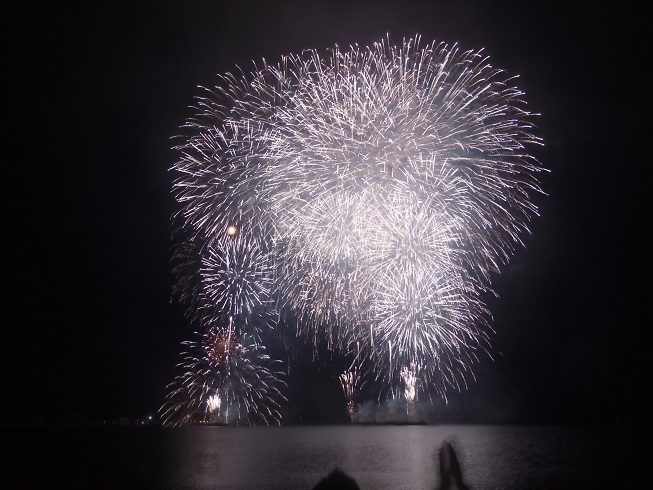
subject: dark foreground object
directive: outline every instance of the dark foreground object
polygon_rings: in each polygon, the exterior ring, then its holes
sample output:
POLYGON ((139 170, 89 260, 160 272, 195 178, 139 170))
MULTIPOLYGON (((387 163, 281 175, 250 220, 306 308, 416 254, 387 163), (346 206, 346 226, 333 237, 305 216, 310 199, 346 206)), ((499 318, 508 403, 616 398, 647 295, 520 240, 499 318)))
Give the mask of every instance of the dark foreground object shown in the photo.
POLYGON ((440 475, 440 490, 468 490, 468 488, 463 482, 462 472, 456 455, 454 449, 448 441, 443 441, 439 453, 440 475))
MULTIPOLYGON (((439 490, 469 490, 468 486, 464 484, 460 465, 452 445, 447 441, 443 441, 439 453, 440 485, 439 490)), ((355 479, 348 475, 340 469, 336 468, 324 478, 320 480, 313 490, 329 490, 333 489, 348 490, 361 490, 355 479)))
POLYGON ((332 489, 351 490, 360 490, 360 488, 355 480, 338 468, 335 468, 329 475, 324 478, 315 486, 313 490, 328 490, 332 489))

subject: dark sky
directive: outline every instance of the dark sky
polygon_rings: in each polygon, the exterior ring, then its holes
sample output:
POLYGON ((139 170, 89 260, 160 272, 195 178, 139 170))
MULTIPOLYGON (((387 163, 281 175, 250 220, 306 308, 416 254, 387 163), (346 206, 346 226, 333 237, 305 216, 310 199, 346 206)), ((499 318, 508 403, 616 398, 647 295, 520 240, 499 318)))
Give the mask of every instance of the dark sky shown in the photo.
MULTIPOLYGON (((474 49, 484 48, 496 66, 518 75, 531 111, 542 113, 537 125, 546 145, 536 155, 551 172, 542 178, 548 196, 537 199, 542 216, 532 223, 532 234, 495 284, 501 298, 493 306, 497 360, 479 365, 477 381, 463 394, 452 394, 449 406, 442 410, 443 420, 461 422, 580 422, 620 423, 641 418, 644 410, 636 391, 650 385, 644 364, 644 333, 652 326, 647 314, 650 205, 644 182, 650 172, 650 158, 643 155, 651 140, 644 132, 648 44, 637 20, 645 16, 626 2, 580 10, 530 2, 306 2, 163 1, 147 2, 96 2, 49 6, 5 7, 4 76, 4 156, 5 230, 4 339, 2 343, 3 416, 77 412, 104 418, 156 415, 173 375, 180 343, 192 334, 179 305, 170 302, 170 216, 174 208, 169 169, 175 160, 170 140, 188 113, 197 86, 216 83, 215 75, 265 59, 271 62, 302 49, 371 44, 389 34, 394 43, 418 33, 425 42, 440 40, 474 49)), ((294 386, 292 414, 317 423, 333 421, 335 379, 324 374, 294 386)))

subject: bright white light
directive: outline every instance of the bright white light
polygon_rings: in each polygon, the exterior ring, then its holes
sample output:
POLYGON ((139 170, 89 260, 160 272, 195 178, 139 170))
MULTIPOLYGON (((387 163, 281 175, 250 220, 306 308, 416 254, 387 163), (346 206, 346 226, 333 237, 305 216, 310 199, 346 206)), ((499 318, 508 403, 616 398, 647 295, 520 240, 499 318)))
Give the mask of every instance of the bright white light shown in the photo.
MULTIPOLYGON (((336 351, 361 357, 393 391, 404 385, 407 399, 416 399, 418 388, 446 398, 447 389, 463 390, 481 354, 490 352, 491 315, 483 299, 492 292, 492 281, 514 254, 537 211, 531 197, 542 192, 536 175, 544 170, 527 149, 542 142, 533 132, 534 113, 527 112, 522 91, 515 86, 516 78, 493 66, 482 50, 462 50, 459 46, 433 42, 424 47, 418 36, 394 47, 385 41, 341 51, 337 45, 325 55, 313 50, 285 57, 277 66, 265 62, 250 74, 226 75, 197 101, 197 111, 183 127, 173 192, 180 206, 175 216, 188 241, 184 253, 190 250, 189 266, 178 270, 180 295, 187 305, 190 317, 209 329, 226 313, 238 319, 239 334, 255 330, 247 321, 251 312, 279 306, 298 318, 298 334, 314 342, 325 341, 336 351), (232 244, 225 244, 224 223, 247 223, 246 229, 227 228, 232 244), (419 387, 415 374, 414 365, 419 366, 419 387)), ((351 380, 343 379, 343 389, 348 390, 351 380)))

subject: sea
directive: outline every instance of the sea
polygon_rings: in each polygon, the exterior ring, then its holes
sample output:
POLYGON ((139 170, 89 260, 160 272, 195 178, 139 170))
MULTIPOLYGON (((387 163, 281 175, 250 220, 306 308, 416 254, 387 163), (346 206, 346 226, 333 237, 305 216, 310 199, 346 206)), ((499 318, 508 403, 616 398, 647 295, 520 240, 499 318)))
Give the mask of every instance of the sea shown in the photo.
POLYGON ((463 484, 470 489, 618 489, 639 488, 636 472, 631 470, 632 434, 618 427, 476 425, 351 425, 237 427, 227 426, 188 426, 174 429, 157 426, 131 427, 107 426, 1 426, 4 470, 0 476, 0 486, 4 489, 290 489, 312 489, 333 470, 338 469, 353 478, 361 490, 440 489, 443 483, 438 456, 444 442, 450 445, 460 466, 463 484))

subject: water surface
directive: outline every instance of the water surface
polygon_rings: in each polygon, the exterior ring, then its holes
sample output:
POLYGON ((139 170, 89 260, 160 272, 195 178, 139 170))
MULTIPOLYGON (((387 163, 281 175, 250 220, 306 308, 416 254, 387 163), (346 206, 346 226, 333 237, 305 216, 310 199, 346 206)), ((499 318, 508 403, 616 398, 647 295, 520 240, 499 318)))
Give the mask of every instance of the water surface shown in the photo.
POLYGON ((466 484, 473 489, 542 489, 623 488, 621 480, 632 476, 628 471, 627 434, 613 428, 468 425, 427 425, 405 426, 381 425, 337 425, 333 426, 237 427, 188 427, 177 429, 154 427, 1 427, 9 477, 9 488, 90 488, 241 489, 310 489, 335 468, 340 468, 356 480, 361 489, 437 489, 440 483, 438 453, 442 441, 449 441, 456 452, 466 484))

